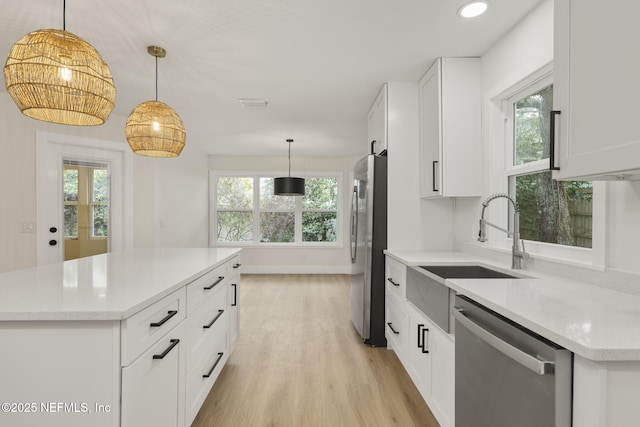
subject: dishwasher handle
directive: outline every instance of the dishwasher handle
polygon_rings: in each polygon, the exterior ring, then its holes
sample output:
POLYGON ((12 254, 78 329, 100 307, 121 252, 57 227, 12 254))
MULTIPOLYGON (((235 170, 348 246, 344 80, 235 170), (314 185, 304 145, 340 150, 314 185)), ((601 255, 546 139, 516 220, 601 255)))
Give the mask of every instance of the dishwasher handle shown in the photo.
POLYGON ((464 310, 456 308, 455 314, 455 318, 472 333, 503 354, 539 375, 554 374, 555 363, 551 361, 541 360, 529 354, 506 342, 492 334, 464 315, 464 310))

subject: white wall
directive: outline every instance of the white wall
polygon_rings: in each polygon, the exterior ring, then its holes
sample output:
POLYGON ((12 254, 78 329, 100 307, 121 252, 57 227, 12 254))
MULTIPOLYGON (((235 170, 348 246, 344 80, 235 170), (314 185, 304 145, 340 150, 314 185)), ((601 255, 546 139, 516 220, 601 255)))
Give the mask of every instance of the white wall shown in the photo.
MULTIPOLYGON (((19 233, 20 222, 36 222, 36 173, 35 169, 36 131, 41 131, 111 141, 126 142, 123 129, 127 118, 113 113, 104 125, 95 127, 80 127, 56 125, 35 120, 22 115, 6 91, 0 94, 0 272, 35 266, 36 262, 36 233, 19 233)), ((173 159, 154 159, 138 156, 134 158, 134 182, 130 183, 134 188, 134 246, 206 246, 207 208, 207 157, 191 146, 187 137, 187 145, 180 157, 173 159)))
MULTIPOLYGON (((506 190, 506 176, 495 171, 503 171, 505 166, 504 135, 503 113, 492 99, 504 92, 526 77, 553 61, 553 0, 543 2, 492 47, 482 55, 482 102, 483 156, 484 174, 483 183, 484 193, 481 198, 460 198, 455 200, 455 247, 460 250, 463 244, 477 239, 478 225, 481 209, 481 203, 488 195, 506 190)), ((506 210, 493 208, 486 211, 489 218, 497 224, 507 224, 506 210)), ((489 238, 493 240, 498 236, 503 236, 489 229, 489 238)))
MULTIPOLYGON (((457 199, 455 210, 455 248, 469 250, 471 242, 476 240, 482 199, 492 193, 505 191, 506 176, 495 171, 504 170, 505 159, 503 134, 504 130, 503 115, 492 99, 553 60, 553 0, 547 0, 540 4, 536 9, 482 56, 483 70, 483 134, 484 194, 481 199, 457 199)), ((637 261, 637 246, 640 241, 640 182, 608 182, 607 187, 606 250, 608 273, 601 273, 587 270, 581 271, 563 264, 545 266, 560 274, 577 274, 585 280, 596 281, 619 288, 615 281, 625 281, 626 290, 633 286, 640 290, 640 285, 633 285, 635 275, 640 274, 640 265, 637 261)), ((506 219, 502 209, 488 210, 492 220, 504 224, 506 219)), ((501 256, 505 263, 510 257, 509 252, 501 256)), ((472 244, 470 250, 479 251, 472 244)), ((544 263, 535 260, 539 267, 544 263)))
MULTIPOLYGON (((350 174, 358 158, 318 157, 301 158, 293 155, 291 171, 292 175, 319 172, 329 173, 336 172, 342 174, 342 206, 340 227, 341 233, 341 246, 336 248, 282 248, 266 247, 262 248, 248 247, 244 248, 242 255, 243 270, 247 273, 271 273, 350 274, 351 270, 349 242, 349 226, 351 191, 350 174)), ((273 172, 286 175, 288 168, 288 158, 284 155, 277 157, 232 156, 209 156, 209 170, 215 173, 225 171, 246 172, 273 172)), ((283 145, 284 154, 287 147, 283 145)))

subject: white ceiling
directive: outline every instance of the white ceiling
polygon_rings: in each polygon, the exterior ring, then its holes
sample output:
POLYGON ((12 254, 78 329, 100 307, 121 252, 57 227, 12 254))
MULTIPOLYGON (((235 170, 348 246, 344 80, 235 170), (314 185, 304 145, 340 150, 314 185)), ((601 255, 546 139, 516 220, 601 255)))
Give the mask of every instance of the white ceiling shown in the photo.
MULTIPOLYGON (((366 114, 383 83, 389 81, 417 80, 437 56, 480 56, 541 0, 490 0, 490 11, 476 20, 464 20, 456 15, 457 8, 467 0, 71 0, 66 4, 66 29, 90 42, 109 64, 117 89, 115 113, 127 116, 138 103, 154 98, 154 58, 146 53, 147 45, 158 45, 167 49, 167 57, 159 60, 159 99, 174 108, 182 118, 187 130, 187 150, 191 144, 210 154, 261 155, 286 155, 286 138, 293 138, 292 156, 340 156, 362 155, 366 150, 366 114), (237 98, 267 98, 271 104, 266 110, 240 106, 237 98)), ((6 55, 14 42, 30 31, 48 28, 62 28, 63 0, 0 0, 0 55, 6 55)))

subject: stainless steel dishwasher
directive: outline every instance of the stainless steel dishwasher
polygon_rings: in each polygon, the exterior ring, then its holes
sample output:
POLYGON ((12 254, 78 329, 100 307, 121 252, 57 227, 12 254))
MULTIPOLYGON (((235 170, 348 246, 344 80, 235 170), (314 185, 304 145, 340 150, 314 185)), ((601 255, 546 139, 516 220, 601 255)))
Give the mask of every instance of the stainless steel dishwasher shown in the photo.
POLYGON ((455 351, 455 427, 571 427, 572 386, 572 353, 464 296, 457 295, 455 301, 455 332, 456 336, 455 351))

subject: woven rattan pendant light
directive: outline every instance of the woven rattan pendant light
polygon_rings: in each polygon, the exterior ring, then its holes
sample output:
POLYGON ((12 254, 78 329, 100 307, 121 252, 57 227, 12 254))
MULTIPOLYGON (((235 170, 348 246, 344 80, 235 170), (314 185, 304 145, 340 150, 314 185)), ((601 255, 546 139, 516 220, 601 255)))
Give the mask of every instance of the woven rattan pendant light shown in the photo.
POLYGON ((115 104, 115 86, 108 66, 99 53, 88 43, 78 36, 66 31, 66 2, 63 0, 63 30, 50 29, 34 31, 26 35, 14 44, 9 53, 4 69, 6 89, 22 113, 35 119, 59 124, 85 126, 100 125, 106 121, 115 104))
POLYGON ((146 101, 138 105, 130 114, 127 120, 125 130, 128 142, 134 153, 152 157, 177 157, 185 146, 186 132, 182 120, 172 108, 158 100, 158 58, 163 58, 167 55, 165 49, 155 46, 149 46, 147 50, 149 54, 155 57, 156 63, 156 97, 154 101, 146 101))
POLYGON ((293 139, 286 139, 289 146, 288 152, 289 170, 287 177, 280 177, 274 178, 274 195, 279 196, 301 196, 305 195, 305 182, 304 178, 296 177, 291 177, 291 144, 293 143, 293 139))

